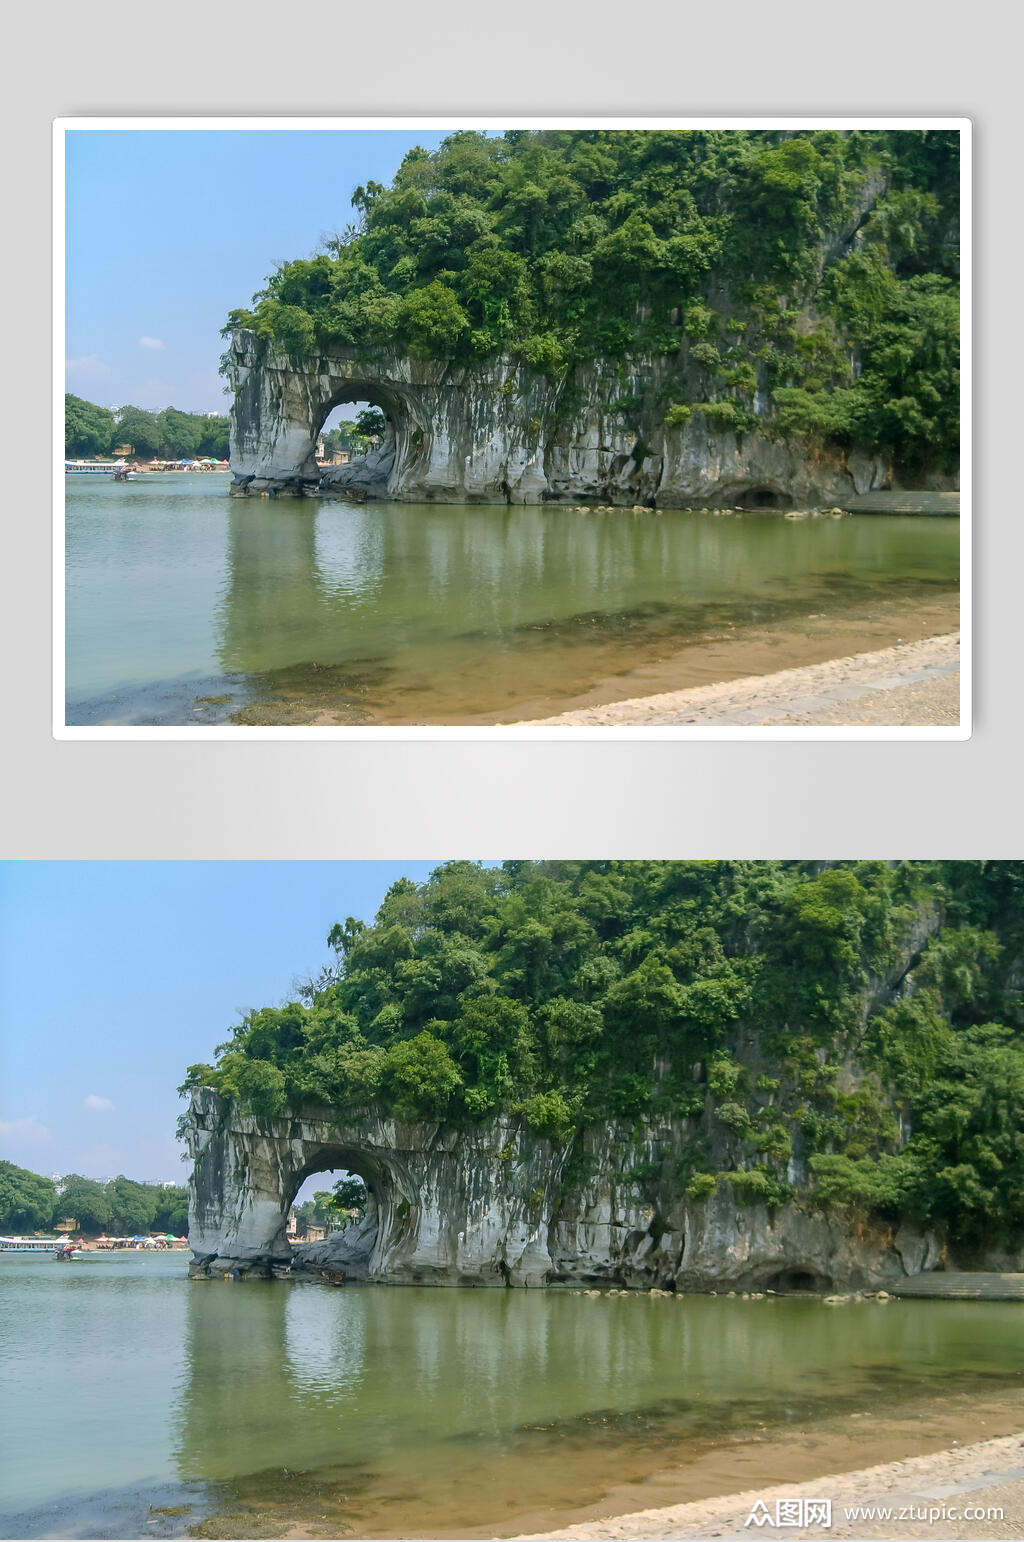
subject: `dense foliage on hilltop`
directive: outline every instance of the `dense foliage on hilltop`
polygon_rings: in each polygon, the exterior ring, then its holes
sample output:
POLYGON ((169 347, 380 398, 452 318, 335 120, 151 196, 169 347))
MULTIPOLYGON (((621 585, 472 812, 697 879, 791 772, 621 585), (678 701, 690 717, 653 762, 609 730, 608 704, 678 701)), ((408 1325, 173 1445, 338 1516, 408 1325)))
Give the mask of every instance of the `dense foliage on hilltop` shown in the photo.
POLYGON ((389 889, 372 926, 350 919, 329 934, 339 962, 305 987, 299 1000, 249 1012, 220 1048, 216 1065, 191 1066, 184 1086, 210 1085, 267 1118, 305 1102, 356 1111, 373 1102, 408 1120, 476 1121, 510 1109, 541 1135, 564 1145, 582 1125, 663 1115, 692 1119, 695 1137, 682 1181, 696 1198, 726 1181, 743 1197, 777 1202, 808 1182, 819 1199, 940 1222, 965 1239, 985 1222, 1005 1228, 1024 1224, 1024 863, 555 862, 485 868, 462 862, 439 867, 424 885, 401 879, 389 889))
POLYGON ((102 407, 71 394, 65 394, 65 454, 71 457, 109 456, 115 447, 126 443, 132 445, 134 455, 141 458, 186 459, 203 456, 226 460, 228 453, 228 418, 222 415, 189 413, 169 406, 158 413, 131 406, 114 410, 102 407))
POLYGON ((187 1191, 183 1186, 140 1183, 121 1176, 102 1183, 71 1173, 57 1182, 6 1161, 0 1161, 0 1232, 17 1234, 47 1231, 58 1221, 69 1219, 78 1222, 78 1230, 92 1235, 107 1231, 117 1236, 153 1231, 182 1234, 187 1226, 187 1191))
POLYGON ((880 449, 905 467, 954 464, 958 441, 958 283, 959 144, 955 131, 563 130, 454 133, 434 152, 410 149, 388 188, 372 181, 352 194, 359 219, 314 257, 282 263, 247 308, 231 312, 226 330, 246 327, 296 356, 330 344, 359 348, 395 343, 417 355, 468 362, 504 351, 557 379, 576 361, 661 355, 669 364, 657 409, 670 427, 681 427, 699 410, 712 430, 748 430, 774 403, 773 429, 880 449))

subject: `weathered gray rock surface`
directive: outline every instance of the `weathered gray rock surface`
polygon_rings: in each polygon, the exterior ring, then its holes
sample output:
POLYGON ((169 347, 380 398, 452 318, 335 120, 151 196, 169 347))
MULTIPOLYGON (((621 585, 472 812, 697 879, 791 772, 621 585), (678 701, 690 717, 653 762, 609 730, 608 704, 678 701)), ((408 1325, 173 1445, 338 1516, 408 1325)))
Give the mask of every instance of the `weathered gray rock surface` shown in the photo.
POLYGON ((342 1230, 329 1233, 326 1238, 316 1242, 292 1244, 292 1270, 316 1271, 327 1268, 343 1272, 348 1279, 362 1281, 369 1279, 369 1264, 379 1227, 379 1219, 375 1195, 368 1191, 367 1213, 361 1221, 351 1223, 342 1230))
MULTIPOLYGON (((419 360, 385 347, 369 355, 339 350, 300 360, 279 354, 245 330, 234 333, 228 355, 229 377, 235 393, 231 416, 231 462, 235 494, 312 493, 321 487, 358 488, 377 496, 406 501, 529 503, 549 500, 671 507, 830 503, 890 485, 891 471, 880 457, 826 450, 760 433, 712 432, 698 411, 683 428, 668 429, 664 422, 669 360, 658 358, 579 366, 555 382, 511 358, 490 359, 470 368, 436 360, 419 360), (361 399, 380 405, 389 420, 388 438, 378 452, 323 475, 313 459, 317 436, 332 406, 361 399)), ((767 397, 760 393, 757 407, 767 413, 767 397)))
POLYGON ((556 1148, 510 1116, 461 1132, 432 1124, 401 1124, 378 1110, 350 1120, 313 1108, 282 1119, 260 1120, 208 1089, 195 1090, 187 1119, 192 1161, 189 1237, 195 1274, 240 1270, 266 1274, 290 1267, 294 1259, 284 1231, 289 1206, 305 1177, 328 1168, 346 1168, 363 1176, 370 1198, 364 1224, 302 1250, 296 1261, 314 1269, 330 1264, 355 1278, 395 1283, 490 1286, 574 1283, 689 1289, 877 1288, 941 1262, 936 1240, 905 1225, 896 1232, 790 1203, 771 1211, 762 1205, 739 1203, 725 1184, 703 1202, 687 1198, 678 1175, 697 1124, 687 1119, 637 1130, 612 1125, 587 1131, 567 1150, 556 1148))

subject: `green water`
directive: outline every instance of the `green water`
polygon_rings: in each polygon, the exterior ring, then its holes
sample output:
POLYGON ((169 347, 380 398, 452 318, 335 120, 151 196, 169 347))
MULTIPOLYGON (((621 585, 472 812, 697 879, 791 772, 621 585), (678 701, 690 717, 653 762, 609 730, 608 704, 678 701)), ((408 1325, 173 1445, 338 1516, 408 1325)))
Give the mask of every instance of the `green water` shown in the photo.
POLYGON ((493 713, 515 722, 520 703, 557 712, 575 695, 657 651, 769 623, 800 630, 808 615, 827 627, 882 601, 894 607, 953 592, 957 584, 959 520, 904 517, 789 520, 781 516, 716 517, 679 511, 583 515, 559 506, 504 507, 229 499, 227 475, 149 477, 124 485, 96 477, 67 479, 67 695, 69 723, 200 724, 227 720, 241 708, 275 702, 282 721, 311 721, 325 707, 350 722, 468 722, 493 713))
POLYGON ((521 1506, 524 1486, 564 1512, 582 1497, 566 1488, 590 1485, 595 1492, 710 1434, 783 1424, 857 1406, 878 1415, 925 1392, 946 1394, 958 1387, 1019 1388, 1024 1361, 1020 1305, 929 1302, 857 1303, 835 1310, 812 1300, 592 1298, 574 1293, 325 1287, 318 1283, 187 1281, 185 1254, 100 1256, 66 1265, 40 1258, 0 1259, 0 1458, 4 1537, 166 1535, 241 1503, 330 1504, 362 1535, 400 1534, 445 1535, 467 1506, 485 1528, 521 1506), (152 1516, 150 1508, 191 1507, 183 1516, 152 1516))

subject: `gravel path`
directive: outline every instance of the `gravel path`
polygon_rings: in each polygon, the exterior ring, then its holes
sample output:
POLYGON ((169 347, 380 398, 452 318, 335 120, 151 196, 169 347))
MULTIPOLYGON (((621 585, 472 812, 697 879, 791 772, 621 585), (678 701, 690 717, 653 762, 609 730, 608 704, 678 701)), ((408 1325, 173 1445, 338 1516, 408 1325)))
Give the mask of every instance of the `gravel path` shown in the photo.
POLYGON ((616 1539, 685 1539, 714 1538, 729 1542, 756 1537, 859 1539, 931 1538, 935 1542, 956 1539, 1024 1538, 1024 1435, 1019 1434, 802 1483, 751 1491, 568 1526, 557 1532, 536 1534, 526 1542, 547 1542, 551 1538, 578 1539, 582 1542, 612 1542, 616 1539), (759 1501, 774 1519, 776 1501, 810 1500, 832 1500, 832 1525, 744 1525, 759 1501), (887 1520, 845 1517, 846 1506, 887 1506, 895 1513, 887 1520), (1003 1519, 963 1518, 968 1507, 1002 1508, 1003 1519), (900 1519, 899 1510, 910 1512, 900 1519))
POLYGON ((527 723, 520 726, 861 726, 956 726, 959 722, 959 634, 953 633, 809 666, 579 710, 527 723))

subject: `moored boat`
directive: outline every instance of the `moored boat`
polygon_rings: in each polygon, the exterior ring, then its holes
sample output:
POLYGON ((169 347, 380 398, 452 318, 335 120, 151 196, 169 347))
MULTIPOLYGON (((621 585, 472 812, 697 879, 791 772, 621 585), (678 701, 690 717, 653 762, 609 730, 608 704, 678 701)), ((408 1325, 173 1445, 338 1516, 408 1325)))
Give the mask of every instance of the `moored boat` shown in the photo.
POLYGON ((66 1246, 66 1238, 50 1238, 0 1237, 0 1254, 53 1254, 66 1246))

